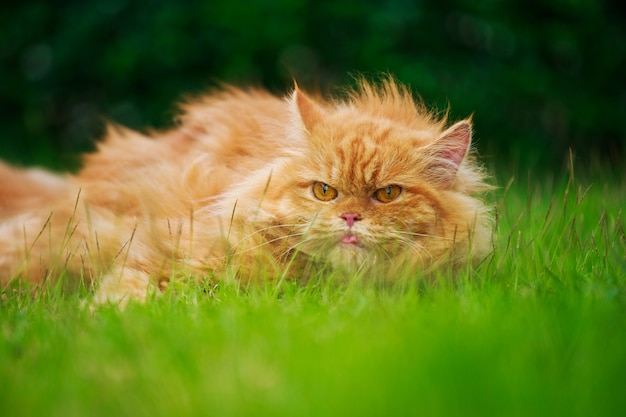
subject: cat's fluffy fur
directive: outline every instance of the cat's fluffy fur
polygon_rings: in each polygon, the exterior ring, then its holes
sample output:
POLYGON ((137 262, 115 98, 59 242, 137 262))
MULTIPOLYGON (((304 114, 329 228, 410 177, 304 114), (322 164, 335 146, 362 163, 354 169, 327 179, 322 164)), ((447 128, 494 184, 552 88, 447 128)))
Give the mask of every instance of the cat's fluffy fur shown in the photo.
POLYGON ((176 272, 198 277, 220 274, 229 264, 242 280, 288 272, 294 278, 306 273, 311 264, 327 264, 338 270, 383 276, 390 280, 403 267, 425 271, 444 264, 454 265, 482 259, 489 249, 491 232, 489 211, 478 196, 489 188, 471 150, 471 120, 463 120, 446 128, 446 120, 432 114, 414 100, 409 90, 389 78, 378 84, 362 81, 341 100, 314 99, 297 88, 285 100, 258 89, 242 90, 229 87, 183 104, 177 128, 146 135, 111 125, 97 152, 86 156, 83 169, 75 176, 58 176, 38 170, 19 170, 0 164, 0 275, 3 285, 14 278, 36 282, 59 275, 61 269, 100 285, 95 301, 122 301, 128 297, 143 300, 150 287, 163 289, 176 272), (321 201, 312 190, 315 184, 337 194, 332 200, 321 201), (391 194, 392 188, 401 191, 389 203, 376 197, 380 191, 391 194))

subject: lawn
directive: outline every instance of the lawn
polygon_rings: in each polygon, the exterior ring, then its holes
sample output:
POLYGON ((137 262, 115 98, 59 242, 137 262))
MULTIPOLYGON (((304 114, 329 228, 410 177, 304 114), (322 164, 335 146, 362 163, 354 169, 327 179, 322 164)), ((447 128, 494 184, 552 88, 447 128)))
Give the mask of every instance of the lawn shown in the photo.
POLYGON ((356 282, 339 284, 320 276, 304 286, 282 281, 243 288, 232 282, 200 287, 174 286, 171 292, 144 305, 131 305, 124 311, 107 307, 91 313, 81 305, 87 290, 70 293, 54 288, 38 293, 16 286, 5 289, 0 300, 0 416, 258 416, 402 416, 415 415, 622 416, 626 409, 626 241, 622 208, 626 199, 626 179, 598 174, 577 179, 571 171, 562 175, 498 174, 500 187, 492 197, 498 211, 494 253, 475 270, 461 271, 456 278, 441 276, 434 282, 415 279, 391 288, 356 282))

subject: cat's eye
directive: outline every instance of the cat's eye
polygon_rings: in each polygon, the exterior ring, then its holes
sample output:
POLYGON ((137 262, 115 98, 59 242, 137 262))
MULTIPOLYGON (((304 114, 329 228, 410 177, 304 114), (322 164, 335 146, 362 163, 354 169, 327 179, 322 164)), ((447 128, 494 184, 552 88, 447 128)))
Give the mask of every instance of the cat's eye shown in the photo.
POLYGON ((403 189, 397 185, 389 185, 389 186, 381 188, 375 191, 373 198, 383 203, 388 203, 397 199, 403 189))
POLYGON ((312 191, 314 195, 318 200, 325 201, 330 201, 334 199, 338 196, 338 191, 334 188, 324 183, 320 182, 315 182, 312 187, 312 191))

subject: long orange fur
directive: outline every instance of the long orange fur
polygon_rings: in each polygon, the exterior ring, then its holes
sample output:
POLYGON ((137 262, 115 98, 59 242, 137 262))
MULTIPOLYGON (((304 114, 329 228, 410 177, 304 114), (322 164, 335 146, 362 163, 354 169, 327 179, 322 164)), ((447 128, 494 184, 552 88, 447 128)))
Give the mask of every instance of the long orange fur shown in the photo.
POLYGON ((342 99, 333 100, 313 99, 297 88, 284 100, 261 90, 228 88, 184 103, 177 128, 147 135, 111 125, 97 152, 85 156, 84 167, 77 175, 59 176, 39 170, 19 170, 0 163, 0 276, 3 285, 16 278, 37 283, 64 271, 98 285, 96 303, 145 299, 151 288, 163 289, 176 273, 200 277, 233 268, 241 280, 252 280, 264 274, 288 273, 296 278, 308 272, 307 265, 329 265, 337 270, 383 276, 391 280, 403 267, 426 271, 448 264, 480 261, 490 249, 491 215, 480 197, 489 187, 471 149, 471 120, 463 120, 446 128, 446 120, 435 116, 414 100, 409 90, 390 78, 377 85, 363 80, 342 99), (336 192, 336 198, 322 202, 312 190, 317 182, 336 192), (376 197, 380 189, 387 193, 393 185, 402 191, 387 203, 376 197))

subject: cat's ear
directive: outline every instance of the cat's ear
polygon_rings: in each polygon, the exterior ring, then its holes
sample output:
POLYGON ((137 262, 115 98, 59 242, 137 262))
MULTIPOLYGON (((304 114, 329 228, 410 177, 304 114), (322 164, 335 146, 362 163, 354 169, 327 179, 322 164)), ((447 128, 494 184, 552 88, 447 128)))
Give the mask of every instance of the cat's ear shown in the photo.
POLYGON ((316 103, 299 89, 297 85, 296 85, 292 94, 291 100, 293 109, 302 123, 304 127, 308 132, 312 131, 314 127, 324 120, 325 116, 325 111, 316 103))
POLYGON ((453 183, 459 167, 465 158, 470 147, 472 132, 472 127, 470 119, 466 119, 455 124, 442 133, 437 139, 427 146, 428 164, 428 174, 431 180, 443 188, 449 188, 453 183))

